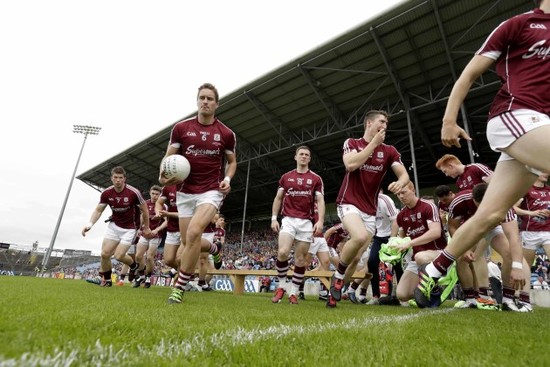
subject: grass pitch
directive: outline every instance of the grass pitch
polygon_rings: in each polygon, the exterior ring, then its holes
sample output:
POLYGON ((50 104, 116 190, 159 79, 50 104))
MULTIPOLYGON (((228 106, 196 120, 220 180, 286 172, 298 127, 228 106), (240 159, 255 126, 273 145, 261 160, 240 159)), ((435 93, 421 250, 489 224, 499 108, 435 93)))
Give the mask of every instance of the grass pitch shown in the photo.
POLYGON ((270 303, 271 294, 247 294, 239 296, 224 292, 185 293, 183 304, 170 305, 166 302, 170 288, 158 287, 133 289, 128 284, 123 287, 102 288, 84 281, 0 276, 0 366, 308 366, 319 365, 368 366, 504 366, 516 365, 533 366, 548 363, 545 351, 550 315, 550 309, 537 307, 533 313, 526 314, 473 310, 454 310, 450 301, 437 309, 424 310, 393 306, 364 306, 341 301, 336 309, 326 309, 324 303, 311 296, 297 305, 270 303))

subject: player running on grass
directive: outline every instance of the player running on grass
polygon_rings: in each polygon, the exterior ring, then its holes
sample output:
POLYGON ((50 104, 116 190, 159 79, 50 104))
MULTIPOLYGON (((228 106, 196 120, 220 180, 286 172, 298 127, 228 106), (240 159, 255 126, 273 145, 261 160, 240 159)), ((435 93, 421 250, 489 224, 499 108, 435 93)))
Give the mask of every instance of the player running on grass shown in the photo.
MULTIPOLYGON (((441 135, 443 144, 448 147, 455 146, 460 147, 460 138, 471 139, 457 123, 457 114, 473 83, 495 63, 497 73, 503 82, 491 105, 487 127, 487 138, 492 149, 501 153, 483 201, 472 218, 457 230, 451 243, 443 253, 419 273, 420 281, 415 294, 418 305, 430 306, 437 299, 431 294, 437 290, 437 282, 458 257, 474 246, 481 238, 503 220, 508 210, 527 192, 541 172, 550 172, 550 104, 550 64, 548 56, 550 37, 550 0, 541 0, 538 8, 511 18, 501 23, 490 35, 468 64, 455 84, 450 95, 444 117, 441 135)), ((513 261, 510 281, 515 289, 521 289, 527 280, 523 271, 522 252, 512 254, 513 261)))

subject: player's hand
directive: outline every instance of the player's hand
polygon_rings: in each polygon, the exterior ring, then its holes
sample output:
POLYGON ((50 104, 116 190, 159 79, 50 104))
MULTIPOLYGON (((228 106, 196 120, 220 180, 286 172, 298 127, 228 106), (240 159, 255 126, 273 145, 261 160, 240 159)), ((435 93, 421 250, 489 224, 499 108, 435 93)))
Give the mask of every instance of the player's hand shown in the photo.
POLYGON ((271 228, 274 232, 278 233, 280 228, 279 223, 277 220, 272 220, 271 223, 271 228))
POLYGON ((376 146, 378 146, 384 142, 386 133, 386 129, 380 129, 382 130, 378 131, 369 144, 373 144, 376 146))
POLYGON ((314 224, 313 231, 314 235, 318 235, 322 234, 323 227, 323 223, 318 222, 314 224))
POLYGON ((388 186, 388 190, 393 193, 396 194, 400 191, 402 190, 404 185, 401 182, 397 181, 393 181, 395 182, 391 182, 388 186))
POLYGON ((469 263, 471 263, 475 261, 475 256, 474 251, 470 250, 467 250, 462 256, 463 260, 469 263))
POLYGON ((444 122, 442 126, 441 135, 441 140, 444 146, 449 148, 453 146, 460 148, 461 146, 460 141, 460 137, 468 141, 472 140, 470 136, 466 132, 463 128, 462 128, 455 122, 450 122, 446 123, 444 122))
POLYGON ((93 227, 93 223, 90 221, 89 223, 84 226, 81 232, 82 236, 84 237, 86 236, 86 232, 87 232, 93 227))
POLYGON ((227 195, 231 190, 230 182, 229 184, 226 180, 222 180, 219 185, 219 190, 222 194, 227 195))
POLYGON ((160 185, 164 186, 168 186, 175 185, 182 183, 183 181, 180 180, 175 177, 168 179, 164 176, 163 172, 161 172, 159 176, 159 181, 160 185))
POLYGON ((142 236, 146 238, 150 238, 147 236, 149 236, 153 233, 152 232, 148 226, 142 229, 142 236))
POLYGON ((516 290, 522 290, 526 283, 525 275, 523 271, 523 269, 518 269, 512 268, 510 274, 510 278, 512 285, 512 287, 516 290))
POLYGON ((87 225, 85 226, 84 226, 81 232, 82 236, 84 237, 86 236, 86 232, 87 232, 92 228, 87 225))

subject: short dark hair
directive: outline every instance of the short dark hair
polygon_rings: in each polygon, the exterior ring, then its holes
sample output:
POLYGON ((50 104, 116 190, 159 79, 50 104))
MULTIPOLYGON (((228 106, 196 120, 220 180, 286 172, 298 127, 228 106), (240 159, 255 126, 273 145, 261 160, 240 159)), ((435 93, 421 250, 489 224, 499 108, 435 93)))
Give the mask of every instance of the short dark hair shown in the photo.
POLYGON ((121 166, 117 166, 111 169, 111 176, 113 176, 115 174, 121 174, 125 177, 126 177, 126 173, 125 169, 121 166))
POLYGON ((484 182, 477 184, 473 187, 472 192, 472 194, 473 200, 479 203, 481 202, 485 194, 488 184, 484 182))
POLYGON ((297 154, 299 150, 303 149, 308 150, 311 154, 311 150, 308 146, 304 145, 300 145, 302 146, 298 146, 296 149, 295 154, 297 154))
POLYGON ((365 123, 367 119, 368 120, 374 120, 375 117, 379 115, 383 115, 386 119, 389 119, 389 116, 387 112, 383 110, 369 110, 365 115, 365 123))
POLYGON ((452 191, 450 187, 447 185, 440 185, 436 187, 434 191, 434 195, 439 198, 449 195, 452 191))
POLYGON ((219 100, 219 96, 218 92, 216 88, 213 84, 209 83, 205 83, 198 87, 197 99, 199 94, 202 89, 208 89, 213 91, 215 96, 215 101, 218 102, 219 100))
POLYGON ((158 185, 155 185, 151 186, 151 187, 149 191, 157 191, 161 192, 162 191, 162 187, 158 185))

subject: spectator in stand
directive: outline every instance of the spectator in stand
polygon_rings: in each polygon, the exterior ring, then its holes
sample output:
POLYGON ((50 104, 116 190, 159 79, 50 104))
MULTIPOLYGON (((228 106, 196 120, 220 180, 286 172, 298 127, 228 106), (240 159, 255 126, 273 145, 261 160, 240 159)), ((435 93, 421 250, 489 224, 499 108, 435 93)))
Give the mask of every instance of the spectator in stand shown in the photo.
POLYGON ((148 208, 140 191, 126 183, 126 172, 122 166, 116 166, 111 171, 111 181, 113 185, 104 190, 101 194, 99 203, 93 211, 88 224, 81 231, 83 237, 99 219, 108 205, 112 211, 112 219, 107 226, 102 245, 101 256, 100 275, 102 279, 100 285, 102 287, 112 287, 112 266, 111 259, 113 255, 117 260, 130 266, 130 272, 135 272, 139 266, 127 253, 137 234, 140 224, 140 210, 143 223, 142 233, 146 236, 150 235, 148 208))
POLYGON ((295 249, 294 260, 294 267, 292 281, 289 292, 289 303, 298 304, 298 294, 300 285, 304 280, 304 274, 306 270, 306 256, 313 239, 313 235, 322 233, 325 211, 323 182, 321 177, 309 169, 309 164, 311 160, 311 150, 306 146, 298 146, 294 158, 296 162, 296 169, 283 174, 279 181, 279 186, 272 207, 271 229, 279 234, 276 268, 278 273, 279 285, 272 299, 272 303, 279 303, 287 291, 283 286, 289 269, 289 256, 293 244, 295 249), (315 204, 318 211, 318 221, 313 224, 315 204), (283 216, 282 225, 280 227, 277 217, 279 213, 283 216))
POLYGON ((548 284, 544 279, 542 276, 538 276, 536 280, 533 283, 533 289, 536 290, 548 290, 550 289, 548 284))
POLYGON ((263 276, 259 278, 260 282, 260 286, 259 291, 260 293, 265 292, 269 292, 271 283, 271 277, 267 276, 263 276))

